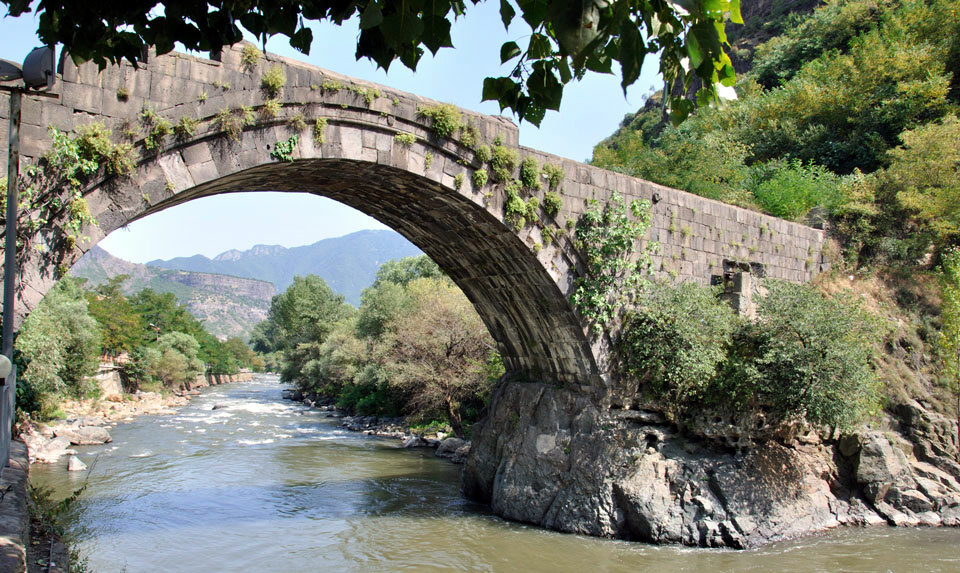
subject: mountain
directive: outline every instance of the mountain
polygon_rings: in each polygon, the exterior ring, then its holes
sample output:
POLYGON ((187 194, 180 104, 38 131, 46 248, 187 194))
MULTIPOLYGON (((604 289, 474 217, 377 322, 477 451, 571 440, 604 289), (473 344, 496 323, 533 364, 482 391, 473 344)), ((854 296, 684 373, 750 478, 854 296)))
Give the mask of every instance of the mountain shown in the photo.
POLYGON ((292 284, 294 276, 313 274, 321 276, 334 291, 344 295, 348 302, 359 307, 361 291, 372 283, 379 266, 388 260, 422 254, 419 249, 396 232, 385 230, 364 230, 336 238, 326 239, 305 246, 288 248, 277 245, 257 245, 246 251, 229 250, 211 259, 200 255, 147 262, 147 267, 218 274, 252 278, 271 282, 280 293, 292 284))
POLYGON ((218 274, 190 272, 157 268, 129 262, 118 258, 98 247, 94 247, 79 260, 70 271, 71 276, 86 278, 91 286, 99 285, 116 276, 124 274, 130 277, 123 285, 123 291, 129 295, 148 287, 159 292, 171 292, 215 336, 224 337, 238 336, 247 340, 254 325, 266 318, 271 299, 277 291, 271 282, 218 274))

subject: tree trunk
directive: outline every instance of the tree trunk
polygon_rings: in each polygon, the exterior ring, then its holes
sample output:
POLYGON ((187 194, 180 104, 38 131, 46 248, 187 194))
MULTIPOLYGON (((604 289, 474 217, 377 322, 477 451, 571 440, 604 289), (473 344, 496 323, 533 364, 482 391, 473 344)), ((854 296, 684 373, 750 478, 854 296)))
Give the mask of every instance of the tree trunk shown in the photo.
POLYGON ((452 429, 457 438, 465 439, 465 434, 462 425, 462 421, 458 406, 453 400, 446 400, 448 413, 448 418, 452 429))

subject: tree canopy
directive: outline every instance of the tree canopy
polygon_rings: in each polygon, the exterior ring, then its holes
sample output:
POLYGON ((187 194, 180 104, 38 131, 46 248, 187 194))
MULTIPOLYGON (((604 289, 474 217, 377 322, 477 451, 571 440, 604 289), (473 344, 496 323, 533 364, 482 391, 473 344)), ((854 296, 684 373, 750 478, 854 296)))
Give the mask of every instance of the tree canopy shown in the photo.
MULTIPOLYGON (((308 55, 313 39, 310 22, 328 21, 338 25, 358 16, 360 29, 355 56, 372 60, 386 71, 396 59, 413 71, 427 49, 435 55, 442 47, 452 47, 451 24, 483 0, 310 0, 304 1, 282 0, 155 0, 133 4, 93 0, 2 0, 13 17, 31 11, 39 16, 38 35, 47 44, 62 44, 76 62, 93 61, 102 67, 125 59, 133 63, 143 59, 147 47, 154 47, 159 54, 170 52, 178 42, 189 50, 218 52, 221 48, 242 41, 244 29, 262 40, 274 35, 287 36, 292 47, 308 55)), ((726 51, 725 20, 741 23, 740 0, 683 0, 671 1, 602 0, 560 1, 536 0, 500 0, 500 14, 505 28, 519 16, 531 29, 526 46, 510 40, 500 47, 501 62, 514 65, 509 75, 483 80, 483 99, 498 101, 502 109, 511 109, 521 119, 539 125, 547 110, 559 110, 564 85, 589 73, 614 73, 617 64, 624 91, 638 79, 646 55, 659 54, 662 75, 674 94, 685 94, 695 76, 702 81, 698 97, 702 103, 717 98, 717 85, 732 86, 736 76, 726 51)), ((679 95, 671 98, 671 110, 676 120, 684 117, 693 109, 693 103, 679 95)))

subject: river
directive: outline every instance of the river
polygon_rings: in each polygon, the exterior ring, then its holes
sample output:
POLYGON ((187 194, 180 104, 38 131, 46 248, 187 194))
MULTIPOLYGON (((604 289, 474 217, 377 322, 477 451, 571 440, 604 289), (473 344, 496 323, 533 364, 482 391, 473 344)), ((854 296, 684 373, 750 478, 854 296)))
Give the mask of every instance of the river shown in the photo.
POLYGON ((500 519, 458 495, 459 467, 433 457, 433 450, 403 450, 396 442, 346 431, 334 420, 281 397, 283 387, 275 377, 260 376, 254 382, 209 388, 175 416, 146 416, 112 429, 113 444, 77 448, 91 471, 67 473, 64 466, 31 466, 31 483, 50 486, 62 498, 86 481, 88 486, 77 505, 72 534, 91 571, 106 573, 254 571, 258 573, 335 571, 580 571, 960 571, 960 529, 845 529, 749 551, 711 550, 656 546, 554 533, 500 519))

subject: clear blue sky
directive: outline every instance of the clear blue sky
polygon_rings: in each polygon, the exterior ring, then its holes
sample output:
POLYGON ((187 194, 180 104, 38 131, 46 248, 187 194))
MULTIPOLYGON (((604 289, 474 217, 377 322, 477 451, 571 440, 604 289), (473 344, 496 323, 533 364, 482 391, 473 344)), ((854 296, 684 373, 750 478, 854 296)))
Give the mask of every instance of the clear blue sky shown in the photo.
MULTIPOLYGON (((201 253, 211 257, 231 248, 246 249, 256 244, 301 245, 359 230, 386 227, 359 212, 330 200, 303 194, 247 193, 220 196, 192 201, 138 221, 110 235, 99 244, 118 257, 137 262, 201 253)), ((442 49, 435 58, 425 54, 414 74, 397 61, 387 74, 367 60, 356 61, 354 55, 357 32, 356 21, 342 27, 324 24, 314 27, 314 40, 309 57, 290 49, 285 37, 274 37, 267 45, 266 50, 342 73, 488 114, 500 114, 499 106, 493 102, 480 102, 483 77, 505 75, 511 70, 499 64, 499 46, 509 39, 525 45, 529 30, 519 17, 509 31, 504 31, 498 12, 499 3, 489 1, 469 8, 468 15, 453 25, 453 49, 442 49)), ((658 59, 649 56, 640 79, 624 96, 617 76, 591 74, 582 81, 566 87, 560 112, 549 112, 539 129, 527 123, 520 125, 520 144, 581 161, 591 158, 593 145, 614 131, 625 114, 635 111, 642 104, 643 96, 661 83, 656 73, 658 59)), ((17 19, 0 17, 0 58, 19 62, 39 42, 35 36, 36 24, 32 14, 17 19)))

